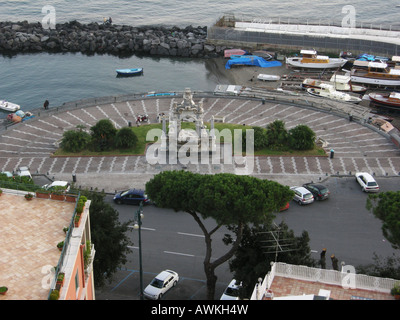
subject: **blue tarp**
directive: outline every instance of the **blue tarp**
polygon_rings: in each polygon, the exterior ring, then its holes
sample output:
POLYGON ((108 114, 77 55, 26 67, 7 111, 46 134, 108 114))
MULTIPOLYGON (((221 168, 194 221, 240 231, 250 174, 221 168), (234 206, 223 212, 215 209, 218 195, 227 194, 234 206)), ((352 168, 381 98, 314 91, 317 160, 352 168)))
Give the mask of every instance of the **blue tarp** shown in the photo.
POLYGON ((281 62, 277 61, 267 61, 264 59, 260 57, 256 56, 250 56, 248 57, 244 56, 240 56, 240 57, 228 60, 225 66, 226 69, 230 69, 232 65, 238 64, 239 65, 251 65, 265 68, 270 67, 277 67, 282 66, 281 62))

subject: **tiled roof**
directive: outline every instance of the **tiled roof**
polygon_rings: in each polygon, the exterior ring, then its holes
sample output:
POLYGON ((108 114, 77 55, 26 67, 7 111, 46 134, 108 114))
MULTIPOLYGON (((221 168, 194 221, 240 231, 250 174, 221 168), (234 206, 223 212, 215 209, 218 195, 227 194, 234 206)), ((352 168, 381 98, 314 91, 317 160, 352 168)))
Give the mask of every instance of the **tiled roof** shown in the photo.
POLYGON ((43 267, 56 266, 60 257, 60 251, 56 248, 57 243, 65 239, 63 227, 68 226, 71 221, 74 211, 75 203, 60 201, 34 198, 30 201, 26 200, 23 195, 8 194, 4 191, 0 198, 0 286, 8 286, 8 293, 4 296, 0 294, 0 300, 6 299, 11 300, 45 300, 48 296, 50 284, 53 278, 51 274, 42 271, 43 267))

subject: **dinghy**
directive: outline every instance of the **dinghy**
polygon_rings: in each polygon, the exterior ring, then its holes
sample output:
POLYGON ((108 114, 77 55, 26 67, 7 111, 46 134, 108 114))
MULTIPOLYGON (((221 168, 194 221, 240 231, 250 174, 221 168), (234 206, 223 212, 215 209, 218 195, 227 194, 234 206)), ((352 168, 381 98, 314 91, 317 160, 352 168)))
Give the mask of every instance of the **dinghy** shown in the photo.
POLYGON ((11 112, 14 112, 20 109, 20 106, 16 104, 3 100, 0 100, 0 109, 11 112))
POLYGON ((126 76, 139 75, 143 73, 143 68, 133 68, 129 69, 116 69, 117 75, 122 76, 126 76))

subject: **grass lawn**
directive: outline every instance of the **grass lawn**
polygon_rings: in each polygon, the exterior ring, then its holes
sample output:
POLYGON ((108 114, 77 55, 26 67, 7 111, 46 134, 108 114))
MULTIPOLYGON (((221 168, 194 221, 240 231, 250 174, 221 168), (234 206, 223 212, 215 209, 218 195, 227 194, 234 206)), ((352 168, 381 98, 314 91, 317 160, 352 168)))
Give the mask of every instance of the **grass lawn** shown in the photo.
MULTIPOLYGON (((132 128, 138 139, 137 145, 133 148, 127 149, 118 149, 100 152, 96 152, 88 150, 84 150, 78 153, 65 152, 60 148, 54 152, 53 156, 116 156, 139 155, 144 155, 147 144, 155 142, 156 141, 146 141, 147 132, 153 129, 157 129, 162 130, 162 124, 158 123, 153 124, 147 124, 132 128)), ((323 148, 315 146, 315 149, 304 151, 297 151, 293 150, 281 151, 266 149, 259 150, 254 152, 254 155, 259 156, 322 156, 326 154, 323 148)), ((237 124, 221 123, 214 123, 214 128, 220 132, 225 129, 231 130, 231 136, 234 137, 234 130, 237 129, 244 130, 253 128, 250 126, 246 126, 237 124)), ((182 122, 182 129, 190 129, 195 130, 195 123, 182 122)), ((224 142, 223 132, 221 135, 220 143, 224 142)), ((210 124, 205 122, 206 127, 210 129, 210 124)))

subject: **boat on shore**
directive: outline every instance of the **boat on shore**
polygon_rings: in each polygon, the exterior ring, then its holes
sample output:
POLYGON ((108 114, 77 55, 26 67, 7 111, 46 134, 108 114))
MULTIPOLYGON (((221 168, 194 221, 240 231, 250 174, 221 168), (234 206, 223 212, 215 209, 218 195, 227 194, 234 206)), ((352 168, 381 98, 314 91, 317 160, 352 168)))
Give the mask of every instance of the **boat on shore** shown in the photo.
POLYGON ((14 112, 20 109, 20 106, 14 103, 9 102, 4 100, 0 100, 0 109, 10 112, 14 112))
POLYGON ((400 86, 400 69, 390 68, 386 62, 369 62, 367 68, 352 68, 350 74, 350 78, 352 82, 367 84, 382 86, 400 86))
POLYGON ((343 66, 347 63, 347 60, 342 58, 331 58, 327 56, 318 55, 315 50, 300 50, 301 57, 292 57, 286 58, 286 63, 293 67, 305 68, 322 69, 339 68, 343 66))
POLYGON ((248 52, 244 50, 240 49, 227 49, 225 50, 224 51, 224 56, 225 58, 229 58, 233 55, 244 55, 248 54, 248 52))
POLYGON ((357 85, 352 84, 350 80, 350 76, 346 75, 333 75, 330 79, 330 81, 323 81, 318 79, 306 78, 302 83, 302 87, 303 89, 312 88, 319 88, 322 83, 329 84, 334 86, 335 90, 340 91, 358 93, 356 94, 361 94, 365 93, 367 89, 365 86, 357 85))
POLYGON ((400 108, 400 92, 380 93, 373 92, 368 95, 371 101, 372 101, 378 104, 391 107, 400 108))
POLYGON ((312 88, 308 88, 306 89, 307 93, 313 96, 332 99, 332 100, 345 102, 357 104, 361 102, 361 98, 355 97, 347 93, 342 92, 335 90, 335 88, 330 84, 323 83, 318 87, 312 88))
POLYGON ((141 75, 143 72, 143 68, 130 68, 126 69, 116 69, 117 75, 122 76, 126 76, 141 75))
POLYGON ((258 80, 269 81, 276 81, 280 80, 280 76, 276 75, 263 74, 259 74, 257 77, 258 80))

